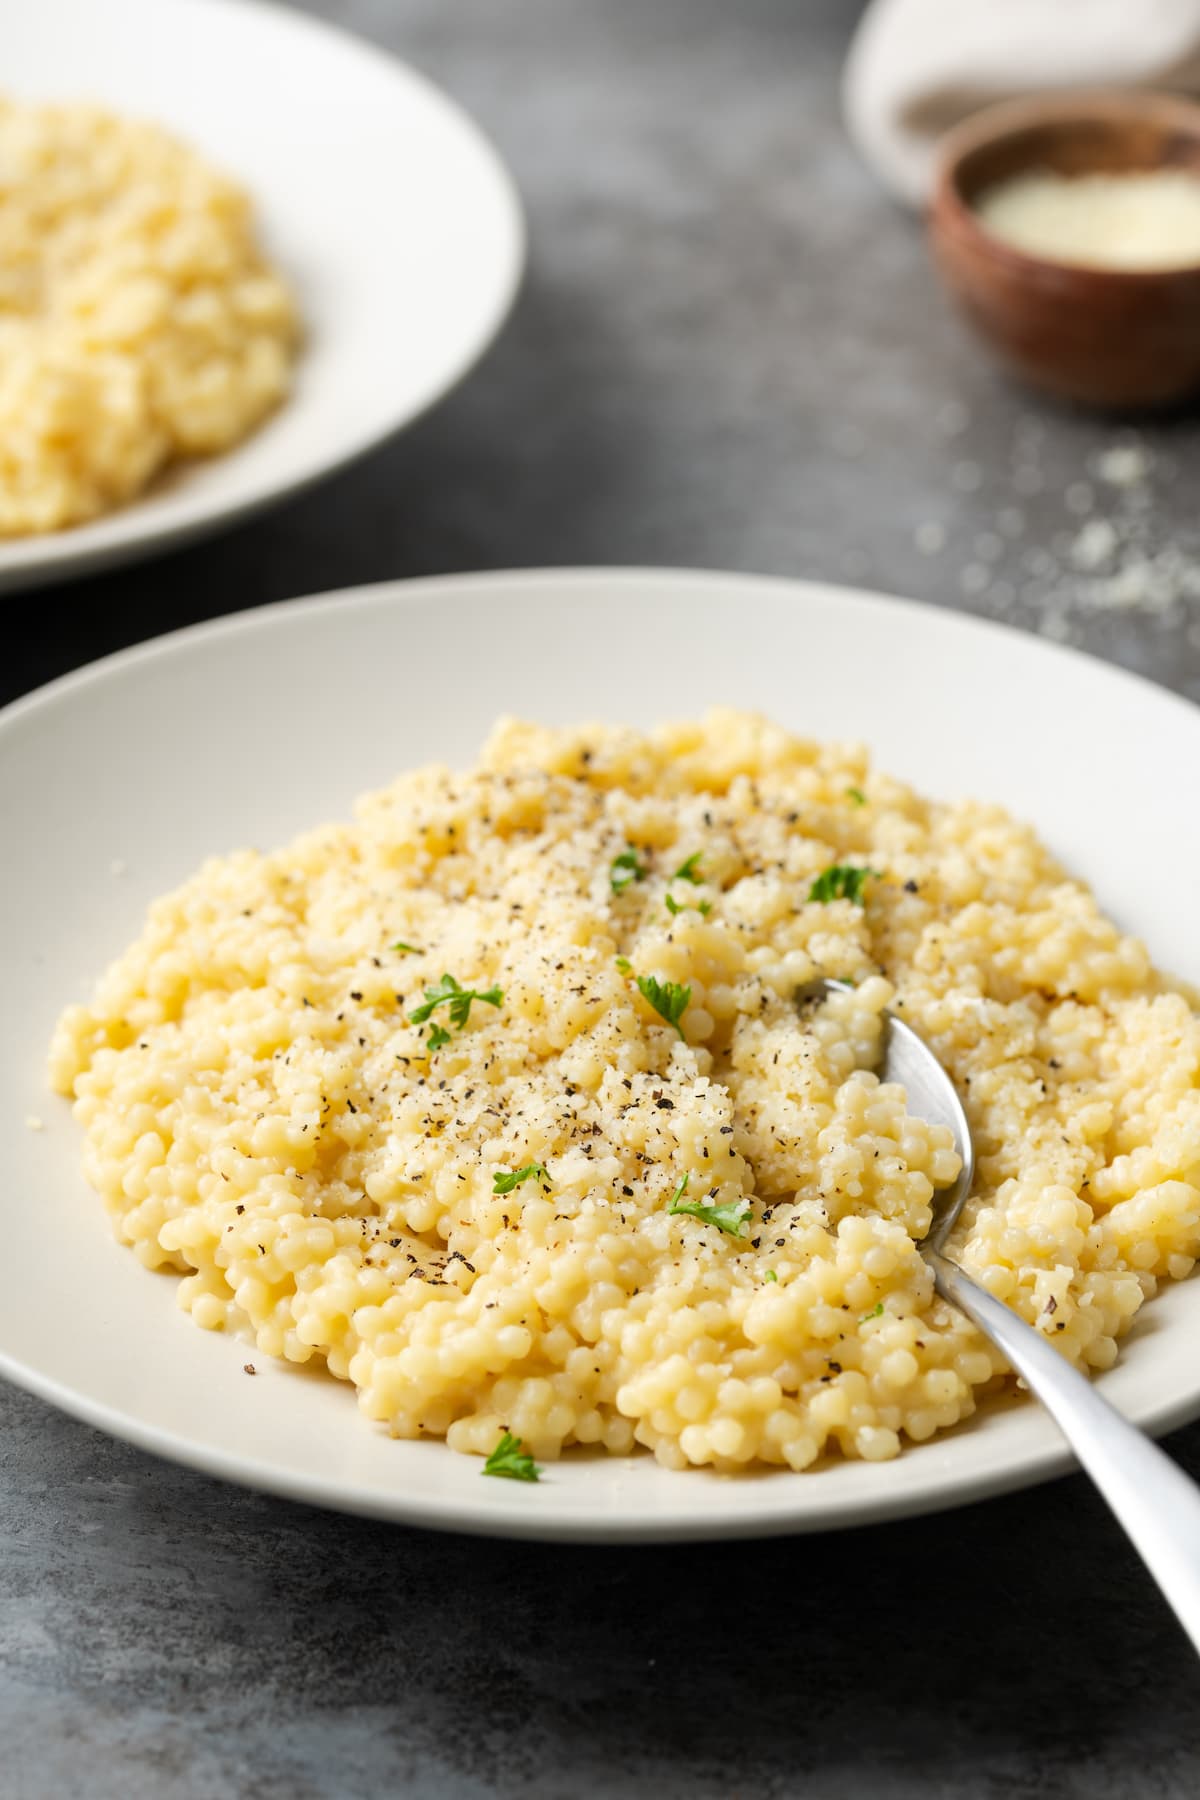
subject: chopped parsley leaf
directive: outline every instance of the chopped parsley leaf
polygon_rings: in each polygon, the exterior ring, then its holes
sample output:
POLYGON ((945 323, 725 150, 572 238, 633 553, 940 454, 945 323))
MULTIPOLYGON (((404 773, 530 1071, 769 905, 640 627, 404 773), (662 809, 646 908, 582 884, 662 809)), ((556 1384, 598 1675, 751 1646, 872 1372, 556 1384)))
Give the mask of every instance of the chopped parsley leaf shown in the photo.
POLYGON ((423 954, 424 952, 418 947, 404 941, 398 939, 389 946, 392 951, 402 954, 423 954))
POLYGON ((622 955, 618 955, 615 959, 616 966, 622 974, 627 975, 631 972, 632 966, 628 958, 622 955))
POLYGON ((843 898, 861 906, 864 902, 864 890, 868 879, 879 878, 879 872, 867 867, 835 864, 824 870, 813 882, 809 891, 808 900, 826 903, 843 898))
POLYGON ((484 1464, 481 1474, 531 1482, 540 1480, 540 1470, 529 1453, 525 1451, 521 1440, 506 1430, 484 1464))
POLYGON ((493 1194, 504 1195, 510 1193, 520 1185, 531 1178, 546 1182, 549 1178, 547 1171, 540 1162, 534 1162, 517 1170, 509 1172, 503 1171, 495 1173, 493 1180, 493 1194))
POLYGON ((431 1053, 439 1050, 451 1042, 451 1033, 435 1022, 431 1027, 427 1041, 427 1048, 431 1053))
POLYGON ((610 886, 614 894, 622 894, 631 884, 644 880, 649 872, 648 868, 640 862, 636 850, 629 845, 626 850, 614 857, 610 866, 610 886))
POLYGON ((449 1014, 452 1026, 460 1029, 466 1025, 474 1000, 499 1008, 503 999, 502 990, 497 986, 481 991, 462 988, 451 974, 443 974, 440 983, 433 987, 425 987, 425 1002, 408 1013, 408 1020, 414 1024, 420 1024, 429 1019, 436 1008, 445 1003, 449 1003, 449 1014))
POLYGON ((693 1216, 703 1223, 716 1226, 721 1231, 735 1238, 742 1238, 747 1235, 749 1214, 751 1210, 750 1202, 746 1199, 714 1205, 706 1205, 700 1202, 686 1202, 683 1197, 688 1185, 689 1177, 686 1173, 676 1188, 668 1207, 668 1212, 673 1215, 682 1214, 693 1216))
POLYGON ((864 792, 858 787, 853 785, 846 788, 846 795, 856 807, 865 805, 867 802, 867 798, 864 792))
POLYGON ((765 1271, 764 1280, 775 1283, 778 1283, 778 1276, 775 1269, 771 1268, 765 1271))
POLYGON ((692 987, 672 982, 659 982, 654 976, 639 976, 635 977, 638 988, 644 999, 662 1019, 676 1030, 681 1039, 687 1040, 679 1022, 690 1001, 692 987))
POLYGON ((703 853, 699 851, 689 856, 672 874, 671 880, 683 880, 698 886, 705 879, 697 871, 703 853))
POLYGON ((673 917, 687 911, 696 911, 702 916, 707 916, 711 910, 711 902, 706 900, 698 902, 695 906, 677 902, 669 892, 665 895, 666 909, 673 917))
POLYGON ((883 1301, 879 1301, 873 1309, 860 1316, 859 1322, 863 1323, 882 1315, 884 1311, 883 1301))

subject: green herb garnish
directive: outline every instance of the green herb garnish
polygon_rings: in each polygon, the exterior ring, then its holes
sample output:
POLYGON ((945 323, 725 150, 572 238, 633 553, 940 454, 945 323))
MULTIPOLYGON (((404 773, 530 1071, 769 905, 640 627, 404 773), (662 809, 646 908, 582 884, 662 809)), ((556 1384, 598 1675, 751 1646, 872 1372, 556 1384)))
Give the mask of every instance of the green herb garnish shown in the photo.
POLYGON ((613 894, 623 893, 632 883, 644 880, 650 871, 640 862, 636 851, 632 846, 628 846, 625 851, 614 857, 610 866, 610 883, 613 894))
POLYGON ((462 988, 451 974, 444 974, 436 987, 425 987, 425 1002, 408 1013, 408 1020, 414 1024, 420 1024, 429 1019, 436 1008, 448 1002, 450 1020, 454 1027, 460 1029, 467 1023, 473 1001, 477 1001, 499 1008, 503 999, 502 990, 497 986, 481 991, 462 988))
POLYGON ((860 1316, 859 1323, 864 1323, 883 1314, 884 1310, 883 1301, 879 1301, 875 1307, 866 1313, 860 1316))
POLYGON ((431 1053, 439 1050, 451 1042, 451 1033, 435 1022, 431 1027, 427 1040, 427 1048, 431 1053))
POLYGON ((775 1283, 778 1283, 778 1276, 775 1269, 771 1268, 765 1271, 764 1280, 775 1283))
POLYGON ((691 986, 671 982, 659 982, 654 976, 639 976, 635 977, 638 988, 644 999, 662 1019, 676 1030, 681 1039, 686 1040, 679 1021, 691 1000, 691 986))
POLYGON ((389 946, 392 951, 402 954, 423 954, 419 947, 398 939, 389 946))
POLYGON ((705 900, 693 905, 676 902, 669 892, 665 896, 665 903, 667 911, 673 916, 688 911, 694 910, 702 916, 707 916, 711 910, 711 902, 705 900))
POLYGON ((686 1173, 676 1188, 668 1207, 668 1213, 691 1215, 706 1224, 714 1225, 723 1232, 735 1238, 743 1238, 746 1234, 751 1206, 747 1199, 708 1206, 700 1202, 686 1202, 683 1198, 690 1178, 686 1173))
POLYGON ((538 1161, 511 1172, 496 1172, 493 1181, 493 1194, 502 1195, 510 1193, 527 1180, 534 1179, 545 1181, 549 1180, 546 1168, 538 1161))
POLYGON ((853 785, 846 788, 846 795, 855 806, 864 806, 867 802, 867 798, 864 792, 858 787, 853 785))
POLYGON ((879 872, 867 867, 835 864, 824 870, 812 883, 808 897, 809 901, 830 902, 838 899, 845 898, 862 906, 865 886, 869 879, 879 878, 879 872))
POLYGON ((521 1440, 507 1430, 501 1437, 496 1447, 485 1461, 481 1474, 531 1482, 540 1480, 540 1470, 529 1453, 525 1451, 521 1440))
POLYGON ((615 959, 616 966, 622 974, 627 975, 631 972, 632 966, 628 958, 622 955, 618 955, 615 959))
POLYGON ((703 853, 698 851, 689 856, 672 874, 671 880, 683 880, 698 886, 705 879, 696 872, 703 853))

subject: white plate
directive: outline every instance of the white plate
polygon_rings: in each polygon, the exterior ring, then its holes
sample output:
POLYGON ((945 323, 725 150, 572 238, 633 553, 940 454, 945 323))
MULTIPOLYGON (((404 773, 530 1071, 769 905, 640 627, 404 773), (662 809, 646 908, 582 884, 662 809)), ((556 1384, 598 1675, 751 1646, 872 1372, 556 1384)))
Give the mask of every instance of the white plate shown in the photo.
MULTIPOLYGON (((344 814, 355 794, 431 757, 467 762, 498 711, 519 709, 553 723, 592 717, 646 725, 724 701, 763 709, 802 733, 868 739, 883 764, 935 795, 986 795, 1029 817, 1122 921, 1146 935, 1162 961, 1193 980, 1200 975, 1195 926, 1200 850, 1183 798, 1200 759, 1200 710, 1121 672, 1033 639, 954 615, 832 588, 732 576, 616 571, 516 573, 394 584, 262 610, 169 637, 70 676, 0 714, 0 807, 10 847, 0 897, 0 936, 8 966, 0 1033, 0 1118, 8 1168, 0 1208, 0 1373, 107 1431, 204 1470, 292 1497, 399 1520, 488 1533, 603 1540, 748 1535, 839 1526, 945 1506, 1031 1482, 1068 1466, 1057 1432, 1031 1401, 1002 1408, 889 1464, 834 1463, 818 1472, 735 1477, 662 1471, 651 1459, 565 1459, 535 1487, 481 1479, 479 1463, 432 1443, 395 1443, 362 1419, 347 1386, 255 1356, 258 1379, 246 1379, 242 1343, 200 1332, 174 1305, 175 1278, 150 1275, 110 1237, 100 1203, 79 1175, 79 1135, 65 1103, 43 1091, 42 1057, 56 1015, 137 932, 145 904, 214 851, 283 842, 303 827, 344 814)), ((1169 1287, 1147 1310, 1102 1390, 1131 1416, 1158 1430, 1200 1413, 1200 1283, 1169 1287)))
POLYGON ((140 556, 216 528, 306 485, 376 445, 430 406, 457 381, 491 340, 512 302, 524 256, 523 220, 511 180, 480 132, 451 101, 405 65, 324 24, 257 0, 32 0, 0 7, 0 89, 22 100, 91 99, 158 122, 190 142, 251 190, 269 251, 295 287, 307 334, 291 399, 263 427, 230 453, 173 471, 155 488, 120 511, 68 531, 0 542, 0 590, 24 587, 140 556))

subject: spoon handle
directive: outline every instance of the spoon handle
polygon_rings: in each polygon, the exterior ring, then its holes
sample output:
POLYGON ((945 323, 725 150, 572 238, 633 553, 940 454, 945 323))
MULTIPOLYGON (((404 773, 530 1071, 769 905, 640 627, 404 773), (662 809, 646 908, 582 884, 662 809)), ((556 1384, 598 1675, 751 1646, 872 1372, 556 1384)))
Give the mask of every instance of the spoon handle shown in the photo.
POLYGON ((939 1253, 930 1250, 927 1254, 940 1295, 963 1311, 1004 1354, 1057 1423, 1074 1453, 1126 1531, 1194 1645, 1200 1652, 1200 1489, 1144 1433, 1129 1423, 1098 1393, 1090 1381, 1069 1365, 1040 1333, 939 1253))

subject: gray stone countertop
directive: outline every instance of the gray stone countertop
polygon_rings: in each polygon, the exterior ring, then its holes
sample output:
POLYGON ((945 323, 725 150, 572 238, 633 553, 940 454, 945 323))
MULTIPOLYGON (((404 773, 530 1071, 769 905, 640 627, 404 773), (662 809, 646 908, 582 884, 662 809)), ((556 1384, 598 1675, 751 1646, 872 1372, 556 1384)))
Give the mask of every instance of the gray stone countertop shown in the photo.
MULTIPOLYGON (((0 676, 4 699, 122 644, 236 607, 384 577, 473 568, 597 562, 688 564, 824 577, 908 594, 1074 642, 1200 699, 1199 428, 1190 421, 1123 426, 1053 410, 1005 383, 967 338, 937 295, 917 225, 879 192, 842 139, 837 108, 838 71, 856 7, 814 0, 312 0, 315 10, 408 57, 475 112, 517 174, 532 226, 531 267, 512 321, 484 365, 437 413, 356 468, 248 526, 142 567, 6 603, 18 625, 0 676)), ((0 1795, 164 1800, 386 1796, 817 1796, 817 1800, 1184 1796, 1200 1793, 1200 1713, 1196 1660, 1100 1502, 1079 1477, 949 1515, 813 1540, 622 1550, 494 1544, 390 1528, 258 1497, 162 1463, 0 1388, 0 1795)), ((1168 1440, 1183 1465, 1200 1476, 1200 1426, 1168 1440)))

